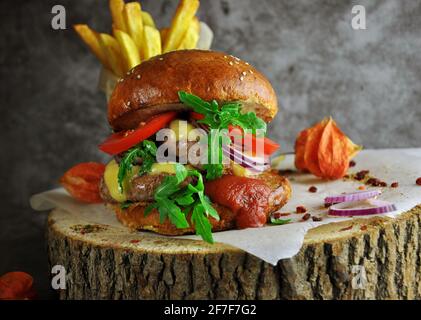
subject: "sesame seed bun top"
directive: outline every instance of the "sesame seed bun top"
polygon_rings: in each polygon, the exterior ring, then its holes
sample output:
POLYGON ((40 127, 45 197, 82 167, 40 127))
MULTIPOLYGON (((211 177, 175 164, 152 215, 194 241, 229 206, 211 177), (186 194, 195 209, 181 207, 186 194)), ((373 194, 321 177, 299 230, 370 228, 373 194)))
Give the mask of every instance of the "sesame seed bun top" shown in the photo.
POLYGON ((127 73, 127 75, 118 82, 110 99, 108 107, 108 119, 112 128, 116 131, 136 128, 140 122, 146 120, 154 115, 172 110, 183 110, 187 107, 180 104, 177 91, 185 91, 196 95, 207 101, 215 99, 219 102, 238 101, 243 103, 243 112, 254 111, 259 117, 268 122, 274 118, 278 110, 276 94, 267 78, 246 62, 232 56, 220 52, 197 50, 180 50, 161 55, 144 62, 127 73))

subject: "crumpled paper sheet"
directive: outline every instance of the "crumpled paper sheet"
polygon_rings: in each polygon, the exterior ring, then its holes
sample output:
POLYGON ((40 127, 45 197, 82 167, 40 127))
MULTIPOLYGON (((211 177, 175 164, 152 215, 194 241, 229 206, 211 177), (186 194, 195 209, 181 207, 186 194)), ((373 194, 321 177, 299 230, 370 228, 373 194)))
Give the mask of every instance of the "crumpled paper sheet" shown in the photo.
MULTIPOLYGON (((293 223, 277 226, 269 225, 262 228, 235 230, 214 233, 215 241, 231 245, 250 253, 275 266, 280 259, 290 258, 299 252, 304 240, 305 235, 309 229, 326 223, 352 220, 352 218, 325 217, 320 223, 311 221, 301 222, 302 214, 295 214, 295 208, 300 205, 305 206, 312 215, 326 215, 327 210, 323 208, 324 198, 329 195, 356 191, 361 183, 353 181, 324 181, 309 174, 295 174, 291 176, 293 195, 288 204, 279 211, 284 212, 291 212, 292 214, 284 219, 293 219, 293 223), (313 185, 319 189, 317 193, 308 193, 308 188, 313 185)), ((382 215, 394 218, 400 214, 409 210, 421 203, 421 187, 415 184, 416 179, 421 176, 421 148, 419 149, 402 149, 364 150, 356 158, 357 167, 351 168, 349 172, 356 172, 362 170, 370 170, 370 174, 385 181, 389 184, 396 181, 400 183, 398 188, 380 188, 383 194, 378 198, 396 203, 397 211, 382 215)), ((74 200, 62 189, 56 189, 35 195, 29 200, 34 210, 43 211, 60 208, 84 218, 87 223, 104 223, 104 214, 108 224, 120 228, 124 228, 110 212, 102 205, 90 205, 82 204, 74 200)), ((278 168, 283 169, 293 169, 294 155, 288 155, 278 168)), ((201 239, 196 236, 185 236, 177 238, 194 239, 201 239)))

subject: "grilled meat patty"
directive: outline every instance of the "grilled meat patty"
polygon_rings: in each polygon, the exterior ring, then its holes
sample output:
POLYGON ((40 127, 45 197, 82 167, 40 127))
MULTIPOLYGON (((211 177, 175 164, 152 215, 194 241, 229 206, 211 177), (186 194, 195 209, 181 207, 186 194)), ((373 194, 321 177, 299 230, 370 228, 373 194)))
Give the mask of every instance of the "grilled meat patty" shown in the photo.
MULTIPOLYGON (((153 201, 155 192, 157 188, 161 185, 165 178, 168 174, 145 174, 145 175, 133 177, 130 181, 128 190, 126 192, 127 200, 133 202, 144 202, 153 201)), ((100 183, 100 193, 101 197, 105 202, 110 203, 118 203, 111 196, 107 186, 103 178, 100 183)), ((194 183, 195 178, 191 177, 187 177, 187 179, 181 183, 181 188, 186 187, 190 183, 194 183)))

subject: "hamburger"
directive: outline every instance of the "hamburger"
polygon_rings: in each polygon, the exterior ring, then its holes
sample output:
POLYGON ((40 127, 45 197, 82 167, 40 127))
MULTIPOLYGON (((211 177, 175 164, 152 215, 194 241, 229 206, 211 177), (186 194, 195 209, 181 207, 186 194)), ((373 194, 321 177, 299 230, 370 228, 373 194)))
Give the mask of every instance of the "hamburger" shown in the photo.
POLYGON ((180 50, 157 56, 135 67, 119 80, 110 98, 108 106, 108 120, 114 133, 100 145, 100 149, 114 157, 106 167, 100 186, 100 194, 106 205, 112 209, 121 223, 132 229, 152 231, 164 235, 198 234, 206 241, 213 242, 212 232, 239 228, 261 227, 266 224, 271 214, 281 208, 290 199, 291 189, 288 180, 270 167, 269 157, 280 147, 265 136, 266 124, 276 116, 278 108, 276 95, 269 81, 248 63, 230 55, 218 52, 197 50, 180 50), (225 138, 210 142, 209 133, 217 130, 225 138), (193 161, 189 155, 197 155, 204 145, 206 152, 193 161), (210 154, 216 154, 216 161, 202 161, 211 159, 210 154), (203 137, 207 137, 206 144, 198 142, 203 137), (161 161, 160 155, 173 160, 161 161), (162 133, 166 130, 171 133, 162 138, 162 133), (196 131, 200 133, 191 137, 191 133, 196 131), (259 153, 256 146, 261 145, 259 153))

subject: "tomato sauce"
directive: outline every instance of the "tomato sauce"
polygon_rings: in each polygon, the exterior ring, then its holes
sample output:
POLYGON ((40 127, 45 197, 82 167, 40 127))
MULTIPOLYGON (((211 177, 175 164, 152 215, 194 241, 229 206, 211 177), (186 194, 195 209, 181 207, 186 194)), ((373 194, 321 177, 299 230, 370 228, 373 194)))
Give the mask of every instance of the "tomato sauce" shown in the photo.
POLYGON ((206 194, 210 197, 212 201, 228 208, 236 215, 236 223, 238 228, 262 227, 267 222, 267 212, 269 205, 269 197, 271 193, 271 189, 262 180, 244 177, 240 177, 231 175, 226 175, 218 179, 206 183, 205 188, 206 194))

